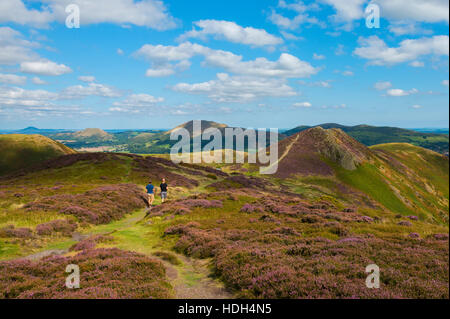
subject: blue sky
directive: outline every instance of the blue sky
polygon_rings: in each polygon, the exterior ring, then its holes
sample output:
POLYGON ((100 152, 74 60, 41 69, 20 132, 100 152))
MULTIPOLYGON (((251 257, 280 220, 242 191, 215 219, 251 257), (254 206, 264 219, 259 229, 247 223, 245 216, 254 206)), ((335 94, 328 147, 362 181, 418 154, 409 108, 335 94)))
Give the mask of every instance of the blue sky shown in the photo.
POLYGON ((141 0, 46 0, 42 1, 2 0, 0 4, 0 129, 12 129, 34 126, 42 128, 73 128, 99 127, 104 129, 147 128, 169 128, 191 119, 207 119, 235 126, 268 128, 273 127, 284 128, 333 122, 349 125, 364 124, 397 126, 409 128, 428 127, 448 127, 449 105, 449 37, 448 0, 376 0, 381 13, 380 28, 367 28, 365 10, 371 2, 366 0, 272 1, 141 0), (77 4, 80 11, 80 28, 68 28, 65 22, 68 15, 65 11, 68 4, 77 4))

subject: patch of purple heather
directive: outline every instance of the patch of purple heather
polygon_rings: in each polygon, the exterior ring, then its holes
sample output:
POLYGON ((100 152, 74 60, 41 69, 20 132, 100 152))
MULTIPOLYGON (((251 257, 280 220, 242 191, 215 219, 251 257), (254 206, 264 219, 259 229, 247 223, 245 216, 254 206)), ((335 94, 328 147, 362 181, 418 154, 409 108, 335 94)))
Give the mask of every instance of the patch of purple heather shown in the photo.
POLYGON ((52 221, 47 223, 41 224, 36 227, 36 232, 41 236, 49 236, 55 233, 60 233, 66 236, 70 236, 75 231, 77 227, 77 223, 73 221, 69 220, 54 220, 52 221))

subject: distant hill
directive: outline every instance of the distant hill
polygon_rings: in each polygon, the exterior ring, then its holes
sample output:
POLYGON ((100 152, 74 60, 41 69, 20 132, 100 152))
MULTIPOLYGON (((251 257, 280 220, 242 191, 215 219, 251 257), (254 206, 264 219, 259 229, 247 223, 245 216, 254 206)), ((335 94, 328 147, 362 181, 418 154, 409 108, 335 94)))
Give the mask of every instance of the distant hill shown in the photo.
MULTIPOLYGON (((201 120, 201 126, 202 132, 207 129, 212 128, 217 128, 221 130, 225 129, 225 128, 229 127, 228 125, 215 122, 211 121, 201 120)), ((189 131, 192 137, 193 135, 194 125, 194 121, 189 121, 178 126, 173 129, 166 132, 165 134, 169 135, 173 132, 179 129, 183 128, 189 131)))
POLYGON ((29 135, 12 134, 8 135, 0 135, 0 176, 22 168, 28 167, 32 165, 58 156, 76 153, 76 152, 68 147, 49 138, 39 135, 29 135))
MULTIPOLYGON (((325 129, 336 128, 341 129, 349 135, 365 145, 369 146, 386 143, 408 143, 435 151, 439 153, 446 153, 449 149, 449 138, 448 134, 442 134, 424 133, 400 128, 390 127, 378 127, 366 125, 350 126, 345 126, 333 123, 329 123, 327 124, 317 125, 325 129)), ((300 126, 284 132, 285 135, 290 136, 308 129, 312 127, 309 126, 300 126)))
POLYGON ((114 139, 114 136, 98 128, 88 128, 74 133, 73 132, 73 137, 77 139, 88 139, 101 140, 105 140, 105 141, 114 139))

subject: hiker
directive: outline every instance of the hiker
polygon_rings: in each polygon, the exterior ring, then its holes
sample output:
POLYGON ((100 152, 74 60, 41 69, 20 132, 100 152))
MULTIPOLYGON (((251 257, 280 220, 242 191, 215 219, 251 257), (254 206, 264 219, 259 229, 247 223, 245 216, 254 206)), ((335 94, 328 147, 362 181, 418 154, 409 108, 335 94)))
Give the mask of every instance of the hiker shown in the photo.
POLYGON ((152 185, 152 181, 149 181, 149 183, 146 187, 148 196, 148 201, 150 209, 151 208, 153 204, 154 198, 154 186, 152 185))
POLYGON ((163 177, 162 182, 160 185, 161 196, 162 202, 163 203, 167 200, 168 192, 168 186, 165 179, 163 177))

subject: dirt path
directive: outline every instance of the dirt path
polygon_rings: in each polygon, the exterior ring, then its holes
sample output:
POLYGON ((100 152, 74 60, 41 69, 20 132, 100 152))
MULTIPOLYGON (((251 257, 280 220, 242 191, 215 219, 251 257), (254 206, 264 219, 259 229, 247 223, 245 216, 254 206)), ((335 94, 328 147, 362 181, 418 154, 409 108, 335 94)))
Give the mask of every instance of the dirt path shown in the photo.
POLYGON ((208 268, 208 260, 198 260, 189 258, 182 255, 176 255, 183 262, 183 266, 174 266, 165 261, 162 261, 166 268, 166 273, 175 291, 175 299, 231 299, 234 297, 224 287, 223 283, 210 277, 210 271, 208 268))
MULTIPOLYGON (((166 269, 166 274, 169 281, 173 286, 176 299, 229 299, 234 297, 225 289, 223 283, 211 277, 211 271, 209 267, 210 260, 201 260, 195 259, 167 250, 157 250, 164 251, 176 256, 181 261, 181 265, 174 265, 152 254, 151 249, 148 251, 144 251, 137 249, 136 251, 158 260, 162 262, 166 269)), ((150 233, 154 225, 145 223, 145 216, 147 211, 144 210, 131 215, 117 222, 113 227, 108 227, 111 225, 101 225, 97 230, 92 233, 73 233, 72 240, 76 242, 82 241, 92 235, 104 235, 122 232, 127 232, 129 236, 143 236, 138 228, 145 224, 150 233)), ((48 249, 23 258, 30 260, 38 260, 53 255, 63 255, 68 253, 69 249, 48 249)), ((143 241, 140 245, 147 245, 143 241)), ((131 247, 125 250, 133 250, 131 247)))
POLYGON ((262 172, 267 171, 268 171, 274 166, 279 164, 289 153, 294 144, 298 141, 299 137, 299 135, 297 135, 295 139, 288 145, 284 153, 280 156, 276 162, 269 166, 265 168, 263 168, 262 172))

